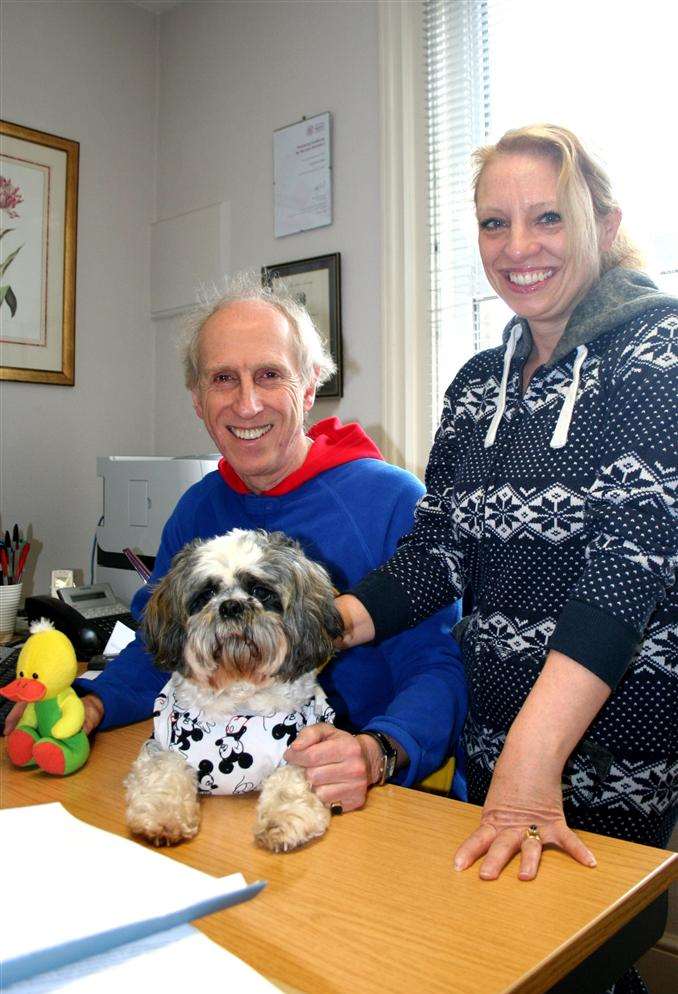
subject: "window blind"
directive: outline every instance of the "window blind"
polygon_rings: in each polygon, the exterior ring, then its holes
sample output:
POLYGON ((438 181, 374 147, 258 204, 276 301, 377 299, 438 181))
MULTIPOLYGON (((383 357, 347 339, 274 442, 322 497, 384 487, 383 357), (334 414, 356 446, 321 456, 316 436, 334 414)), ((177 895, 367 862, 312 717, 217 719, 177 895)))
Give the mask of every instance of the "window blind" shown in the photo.
POLYGON ((471 152, 486 139, 490 123, 487 0, 426 0, 424 8, 425 57, 426 61, 429 178, 429 214, 431 270, 431 324, 434 391, 439 397, 454 373, 478 347, 478 326, 474 303, 479 281, 477 255, 472 228, 471 191, 471 152))

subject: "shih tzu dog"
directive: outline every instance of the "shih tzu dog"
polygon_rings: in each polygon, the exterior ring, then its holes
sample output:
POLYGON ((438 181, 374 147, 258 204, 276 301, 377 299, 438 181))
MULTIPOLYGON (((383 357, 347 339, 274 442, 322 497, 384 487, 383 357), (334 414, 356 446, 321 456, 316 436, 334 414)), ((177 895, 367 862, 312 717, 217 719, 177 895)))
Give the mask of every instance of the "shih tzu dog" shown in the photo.
POLYGON ((219 538, 191 542, 174 557, 170 571, 155 589, 147 605, 143 625, 146 644, 158 667, 173 674, 155 702, 153 735, 143 746, 126 780, 127 822, 131 831, 159 845, 176 843, 196 836, 200 819, 199 794, 234 794, 260 790, 254 837, 272 851, 291 850, 326 832, 330 813, 310 788, 303 769, 283 763, 283 754, 303 726, 335 718, 316 679, 317 672, 334 654, 333 640, 342 633, 342 621, 334 605, 334 592, 326 570, 306 557, 298 544, 282 534, 236 529, 219 538))

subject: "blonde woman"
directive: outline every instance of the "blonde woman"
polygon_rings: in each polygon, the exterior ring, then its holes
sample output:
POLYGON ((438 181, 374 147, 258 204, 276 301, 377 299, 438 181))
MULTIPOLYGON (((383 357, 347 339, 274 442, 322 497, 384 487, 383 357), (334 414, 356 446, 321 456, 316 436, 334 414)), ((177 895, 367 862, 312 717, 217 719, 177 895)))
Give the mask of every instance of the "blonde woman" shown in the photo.
POLYGON ((471 701, 465 732, 469 801, 484 805, 480 825, 454 856, 460 871, 481 858, 480 876, 493 880, 518 852, 520 879, 535 878, 544 844, 556 845, 588 867, 596 859, 572 829, 580 828, 664 847, 675 822, 678 790, 676 688, 678 673, 675 494, 677 475, 678 301, 663 294, 638 269, 637 255, 620 229, 621 213, 606 176, 574 134, 561 127, 541 125, 508 132, 497 144, 476 152, 475 200, 480 252, 489 283, 516 314, 504 331, 502 346, 474 356, 448 388, 414 527, 393 557, 338 601, 347 629, 346 644, 387 637, 470 591, 474 607, 459 631, 471 701))

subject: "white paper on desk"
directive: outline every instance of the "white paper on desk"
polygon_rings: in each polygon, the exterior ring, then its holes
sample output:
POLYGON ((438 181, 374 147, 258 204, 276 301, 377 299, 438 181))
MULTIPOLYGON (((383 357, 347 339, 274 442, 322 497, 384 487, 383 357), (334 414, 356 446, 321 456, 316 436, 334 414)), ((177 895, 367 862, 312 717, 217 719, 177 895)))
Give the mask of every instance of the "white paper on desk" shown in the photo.
POLYGON ((273 994, 279 990, 253 969, 190 925, 181 925, 167 932, 150 936, 47 973, 10 985, 6 994, 93 994, 118 994, 122 991, 132 992, 174 990, 178 987, 193 991, 225 990, 236 991, 240 994, 273 994))
POLYGON ((5 852, 3 889, 12 905, 0 931, 0 953, 5 983, 11 983, 158 932, 253 897, 265 885, 260 882, 247 886, 240 873, 217 879, 134 842, 93 827, 70 815, 59 803, 0 810, 0 831, 5 852))
POLYGON ((103 653, 106 656, 117 656, 130 642, 134 640, 136 634, 134 630, 125 625, 121 622, 117 621, 114 626, 103 653))

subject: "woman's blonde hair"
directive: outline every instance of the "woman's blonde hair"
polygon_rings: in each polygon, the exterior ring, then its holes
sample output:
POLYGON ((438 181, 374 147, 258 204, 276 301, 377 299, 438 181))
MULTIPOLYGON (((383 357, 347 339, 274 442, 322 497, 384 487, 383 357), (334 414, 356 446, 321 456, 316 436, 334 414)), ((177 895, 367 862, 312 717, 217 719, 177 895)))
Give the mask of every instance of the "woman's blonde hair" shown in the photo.
POLYGON ((644 259, 621 226, 609 250, 600 252, 598 239, 599 223, 612 212, 621 210, 612 192, 609 177, 573 132, 565 128, 549 124, 537 124, 507 131, 496 144, 479 148, 473 154, 474 169, 473 187, 476 200, 479 181, 486 166, 500 156, 506 154, 522 153, 546 157, 554 162, 559 169, 557 199, 571 248, 578 262, 584 263, 599 276, 615 267, 642 268, 644 259))

